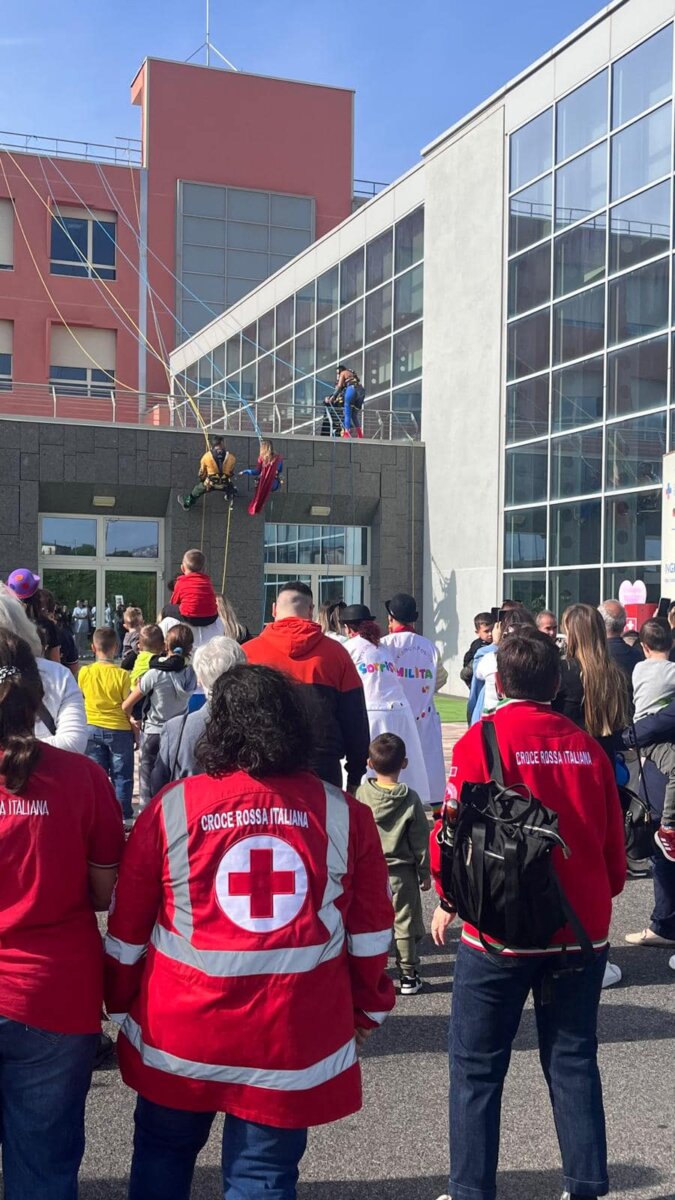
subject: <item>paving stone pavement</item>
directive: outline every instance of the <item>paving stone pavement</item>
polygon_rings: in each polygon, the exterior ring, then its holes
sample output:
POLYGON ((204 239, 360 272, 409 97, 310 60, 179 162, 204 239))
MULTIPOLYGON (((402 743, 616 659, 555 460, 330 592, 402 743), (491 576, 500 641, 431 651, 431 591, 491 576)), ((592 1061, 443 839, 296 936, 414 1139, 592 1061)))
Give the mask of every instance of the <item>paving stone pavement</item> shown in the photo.
MULTIPOLYGON (((334 1125, 312 1130, 299 1187, 299 1200, 433 1200, 447 1189, 447 1026, 457 934, 454 929, 450 947, 440 952, 427 937, 423 946, 424 991, 419 996, 400 998, 390 1020, 369 1042, 363 1057, 364 1105, 362 1112, 334 1125)), ((600 1056, 607 1113, 612 1195, 627 1200, 671 1200, 675 1197, 674 1148, 675 1115, 673 1041, 675 1034, 675 972, 668 968, 669 951, 626 947, 623 934, 646 925, 651 905, 650 880, 630 881, 615 906, 612 959, 623 969, 623 983, 603 993, 600 1016, 600 1056)), ((533 1011, 529 1006, 523 1015, 504 1095, 498 1200, 555 1200, 561 1193, 558 1152, 547 1093, 538 1063, 533 1011)), ((81 1200, 124 1200, 131 1152, 133 1097, 121 1083, 113 1062, 95 1075, 87 1113, 87 1148, 81 1179, 81 1200)), ((192 1200, 216 1200, 221 1197, 218 1122, 196 1170, 192 1200)), ((446 744, 461 733, 463 726, 443 727, 446 744)), ((428 926, 434 901, 427 895, 424 903, 428 926)))

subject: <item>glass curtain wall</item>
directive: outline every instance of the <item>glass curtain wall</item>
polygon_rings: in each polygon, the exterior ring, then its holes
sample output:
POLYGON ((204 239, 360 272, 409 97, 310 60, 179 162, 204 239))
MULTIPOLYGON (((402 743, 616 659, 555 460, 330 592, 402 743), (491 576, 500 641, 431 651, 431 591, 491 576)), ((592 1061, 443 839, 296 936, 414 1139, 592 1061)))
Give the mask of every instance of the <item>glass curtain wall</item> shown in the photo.
POLYGON ((673 27, 672 22, 511 135, 508 213, 509 227, 505 457, 504 594, 541 608, 545 603, 558 612, 573 600, 594 603, 616 594, 622 579, 645 580, 650 601, 659 596, 662 455, 673 446, 671 370, 673 329, 672 266, 673 236, 673 27))
POLYGON ((417 433, 420 423, 422 392, 424 209, 419 207, 241 330, 234 328, 226 343, 188 368, 180 379, 191 395, 205 401, 221 400, 231 409, 259 400, 274 401, 286 420, 313 432, 313 417, 334 388, 337 363, 344 363, 359 375, 367 392, 366 427, 368 409, 391 413, 392 436, 417 433))

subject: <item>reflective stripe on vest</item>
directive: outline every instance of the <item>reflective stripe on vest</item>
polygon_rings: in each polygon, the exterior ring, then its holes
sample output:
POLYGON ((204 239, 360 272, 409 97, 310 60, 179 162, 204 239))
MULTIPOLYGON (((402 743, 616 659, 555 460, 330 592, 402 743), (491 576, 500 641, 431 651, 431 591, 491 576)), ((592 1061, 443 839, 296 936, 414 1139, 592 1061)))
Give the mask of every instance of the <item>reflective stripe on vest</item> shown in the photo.
POLYGON ((354 957, 369 957, 388 953, 392 936, 392 927, 380 931, 357 934, 348 934, 348 952, 354 957))
POLYGON ((109 934, 107 934, 104 940, 104 945, 105 953, 123 965, 133 965, 140 960, 145 953, 147 948, 147 943, 143 944, 134 944, 123 941, 109 934))
POLYGON ((146 1066, 174 1075, 205 1081, 257 1087, 284 1092, 302 1091, 316 1087, 331 1081, 358 1062, 355 1043, 353 1038, 332 1054, 308 1067, 297 1070, 218 1065, 193 1061, 166 1052, 144 1042, 141 1028, 133 1018, 128 1016, 122 1028, 122 1032, 137 1051, 146 1066))
POLYGON ((349 806, 341 790, 328 783, 323 783, 326 801, 327 877, 322 906, 317 915, 328 933, 328 940, 317 945, 259 950, 219 950, 199 949, 192 944, 194 926, 189 887, 188 830, 184 784, 180 782, 163 794, 162 805, 167 844, 169 879, 174 899, 174 932, 156 923, 151 938, 152 945, 159 953, 212 977, 231 978, 251 975, 304 973, 340 955, 344 946, 345 934, 342 916, 334 901, 343 894, 343 879, 347 870, 349 837, 349 806))

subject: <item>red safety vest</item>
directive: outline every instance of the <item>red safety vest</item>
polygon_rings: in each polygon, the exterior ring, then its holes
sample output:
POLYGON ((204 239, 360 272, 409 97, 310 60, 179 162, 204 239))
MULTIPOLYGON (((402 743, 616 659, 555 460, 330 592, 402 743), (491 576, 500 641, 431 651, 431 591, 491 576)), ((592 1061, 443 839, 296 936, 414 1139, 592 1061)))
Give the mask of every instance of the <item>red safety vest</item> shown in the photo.
POLYGON ((258 781, 240 771, 224 778, 192 777, 166 788, 140 816, 127 847, 113 901, 106 944, 106 1004, 123 1022, 117 1048, 124 1082, 152 1101, 178 1109, 224 1111, 255 1122, 290 1128, 331 1122, 360 1109, 361 1083, 354 1039, 354 1026, 371 1028, 381 1023, 394 1004, 393 987, 385 972, 393 918, 386 867, 372 815, 366 806, 307 773, 258 781))

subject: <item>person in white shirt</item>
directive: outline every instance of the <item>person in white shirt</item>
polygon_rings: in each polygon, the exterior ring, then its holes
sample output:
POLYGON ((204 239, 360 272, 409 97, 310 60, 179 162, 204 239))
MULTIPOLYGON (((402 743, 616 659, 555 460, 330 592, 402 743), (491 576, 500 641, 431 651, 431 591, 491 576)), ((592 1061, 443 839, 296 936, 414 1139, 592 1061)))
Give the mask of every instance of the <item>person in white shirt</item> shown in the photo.
MULTIPOLYGON (((634 666, 632 677, 635 723, 659 710, 675 699, 675 664, 669 660, 673 642, 672 631, 664 621, 653 619, 644 623, 640 631, 640 640, 645 658, 634 666)), ((666 858, 675 862, 675 744, 667 742, 643 746, 641 753, 652 761, 667 778, 661 824, 655 835, 655 841, 666 858)))
POLYGON ((75 678, 69 669, 42 657, 42 647, 36 628, 28 618, 21 603, 4 584, 0 584, 0 624, 28 643, 36 659, 44 690, 44 697, 35 731, 38 739, 61 749, 84 754, 87 742, 87 725, 83 698, 75 678))

